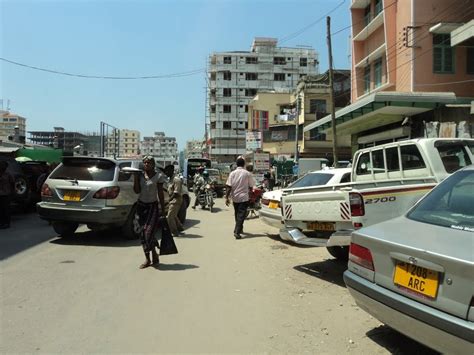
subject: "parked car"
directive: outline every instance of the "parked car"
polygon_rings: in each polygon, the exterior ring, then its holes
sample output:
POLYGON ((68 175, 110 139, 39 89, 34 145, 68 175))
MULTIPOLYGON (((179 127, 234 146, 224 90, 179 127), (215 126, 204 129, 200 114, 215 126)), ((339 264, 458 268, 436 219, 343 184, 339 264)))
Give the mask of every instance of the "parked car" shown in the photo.
MULTIPOLYGON (((119 228, 128 239, 138 238, 138 227, 135 215, 137 196, 133 190, 133 173, 122 170, 126 168, 133 168, 140 169, 142 163, 141 160, 117 160, 106 158, 78 157, 67 157, 51 174, 42 187, 42 201, 36 205, 41 218, 52 222, 53 227, 59 235, 66 236, 74 233, 79 224, 85 224, 92 230, 101 230, 115 228, 119 228)), ((184 224, 188 202, 183 204, 184 212, 180 211, 179 217, 184 224)))
POLYGON ((435 350, 445 353, 474 354, 474 169, 474 164, 453 174, 436 187, 403 216, 358 230, 353 232, 350 247, 348 269, 344 274, 344 280, 350 293, 360 307, 387 325, 435 350))
MULTIPOLYGON (((309 173, 299 179, 289 186, 289 188, 305 188, 313 186, 329 185, 336 185, 340 183, 349 182, 350 180, 351 168, 326 168, 326 169, 309 172, 309 173)), ((270 226, 278 229, 282 228, 283 218, 282 220, 281 205, 280 206, 282 195, 284 190, 278 189, 279 190, 268 191, 264 193, 261 202, 262 206, 259 212, 260 219, 265 223, 270 226)))

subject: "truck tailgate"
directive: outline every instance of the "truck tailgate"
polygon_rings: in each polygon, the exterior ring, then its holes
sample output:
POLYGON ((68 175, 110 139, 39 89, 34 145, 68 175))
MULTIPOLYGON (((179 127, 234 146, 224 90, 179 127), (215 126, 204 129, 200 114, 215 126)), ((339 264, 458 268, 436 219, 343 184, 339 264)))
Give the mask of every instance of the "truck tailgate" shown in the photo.
POLYGON ((327 221, 334 222, 351 220, 351 215, 349 201, 349 195, 348 191, 336 190, 324 191, 316 193, 306 193, 290 194, 282 197, 282 207, 285 220, 310 221, 327 221))

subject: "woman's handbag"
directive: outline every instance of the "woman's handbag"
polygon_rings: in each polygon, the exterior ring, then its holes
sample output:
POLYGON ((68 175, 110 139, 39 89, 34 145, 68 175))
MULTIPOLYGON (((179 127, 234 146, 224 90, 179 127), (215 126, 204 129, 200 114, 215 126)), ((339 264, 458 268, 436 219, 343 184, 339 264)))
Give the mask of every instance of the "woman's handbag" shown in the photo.
POLYGON ((162 227, 162 237, 160 245, 160 255, 164 255, 177 254, 178 252, 177 248, 167 222, 166 217, 165 219, 164 217, 160 219, 161 229, 162 227))

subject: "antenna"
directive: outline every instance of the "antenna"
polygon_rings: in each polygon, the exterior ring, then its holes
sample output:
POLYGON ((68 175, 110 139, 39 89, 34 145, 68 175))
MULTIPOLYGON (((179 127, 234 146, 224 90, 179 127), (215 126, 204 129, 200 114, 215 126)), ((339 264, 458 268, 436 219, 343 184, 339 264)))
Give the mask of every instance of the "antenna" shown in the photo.
MULTIPOLYGON (((10 101, 8 98, 7 103, 6 111, 10 111, 10 101)), ((3 103, 2 106, 3 108, 3 103)))

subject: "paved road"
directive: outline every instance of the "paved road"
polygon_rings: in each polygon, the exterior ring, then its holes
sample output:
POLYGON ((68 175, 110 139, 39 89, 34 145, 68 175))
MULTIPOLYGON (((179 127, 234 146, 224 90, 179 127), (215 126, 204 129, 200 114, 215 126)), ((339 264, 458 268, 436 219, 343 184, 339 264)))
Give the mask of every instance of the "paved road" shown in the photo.
POLYGON ((241 353, 258 352, 289 353, 341 353, 345 352, 378 354, 431 353, 428 349, 382 325, 355 305, 344 285, 341 275, 346 266, 333 260, 325 250, 289 245, 268 234, 275 231, 255 219, 246 222, 244 230, 250 233, 241 240, 235 240, 232 235, 233 214, 219 199, 217 212, 189 209, 186 235, 176 239, 179 255, 163 256, 159 268, 137 269, 143 258, 137 241, 124 241, 120 235, 95 234, 81 227, 73 238, 59 239, 50 227, 34 215, 16 215, 12 230, 0 231, 1 269, 1 325, 0 352, 85 353, 139 352, 194 353, 224 352, 241 353))

